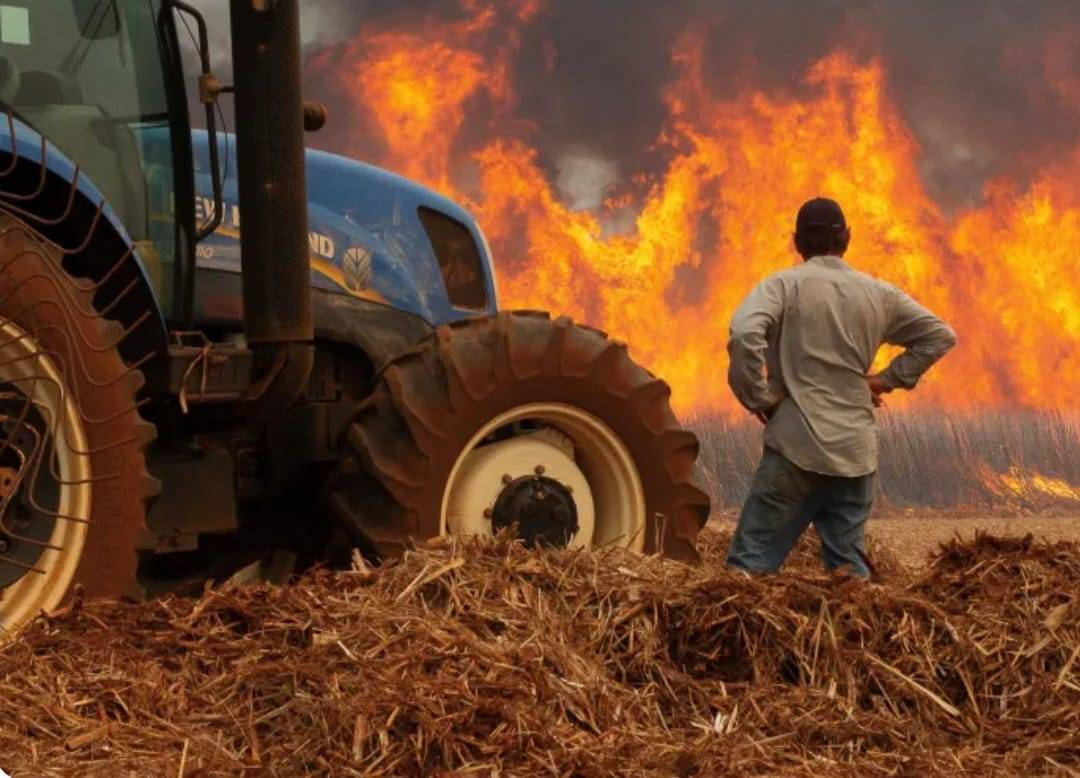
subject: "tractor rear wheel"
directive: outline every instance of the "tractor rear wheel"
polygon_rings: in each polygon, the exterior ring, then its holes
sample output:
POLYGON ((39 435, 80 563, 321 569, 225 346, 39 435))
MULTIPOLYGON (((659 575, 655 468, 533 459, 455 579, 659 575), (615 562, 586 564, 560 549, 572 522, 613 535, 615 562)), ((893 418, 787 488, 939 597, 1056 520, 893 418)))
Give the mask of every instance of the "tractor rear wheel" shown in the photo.
POLYGON ((141 419, 136 406, 136 394, 144 383, 140 371, 126 367, 116 347, 125 334, 120 325, 102 317, 94 307, 94 287, 90 282, 72 278, 62 267, 60 253, 22 223, 0 215, 0 639, 41 613, 56 608, 80 586, 85 596, 117 596, 135 593, 136 542, 144 528, 145 504, 156 492, 157 482, 146 473, 143 450, 154 437, 154 427, 141 419))
POLYGON ((449 534, 487 534, 509 528, 529 545, 588 547, 621 546, 695 560, 695 541, 709 513, 709 498, 692 484, 698 445, 695 435, 680 426, 669 405, 670 387, 630 359, 625 345, 594 329, 533 312, 515 312, 442 326, 426 341, 393 361, 383 372, 376 390, 364 403, 345 436, 343 462, 327 486, 330 509, 365 550, 378 556, 399 555, 410 540, 449 534))

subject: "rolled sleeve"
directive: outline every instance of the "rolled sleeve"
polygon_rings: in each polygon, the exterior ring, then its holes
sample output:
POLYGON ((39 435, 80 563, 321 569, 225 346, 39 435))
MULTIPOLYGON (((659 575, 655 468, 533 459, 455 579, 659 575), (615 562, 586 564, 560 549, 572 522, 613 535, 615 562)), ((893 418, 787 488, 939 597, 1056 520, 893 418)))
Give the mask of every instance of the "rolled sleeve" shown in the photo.
POLYGON ((885 338, 886 342, 904 347, 904 351, 895 358, 880 375, 888 389, 902 388, 912 390, 926 371, 957 344, 957 336, 953 329, 938 317, 903 292, 894 288, 892 309, 885 338))

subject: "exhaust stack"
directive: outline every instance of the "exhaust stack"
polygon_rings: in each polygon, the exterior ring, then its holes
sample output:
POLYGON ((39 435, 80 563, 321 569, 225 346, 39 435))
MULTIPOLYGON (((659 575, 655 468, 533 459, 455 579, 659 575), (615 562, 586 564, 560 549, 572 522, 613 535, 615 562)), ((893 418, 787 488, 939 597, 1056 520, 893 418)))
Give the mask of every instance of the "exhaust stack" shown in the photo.
POLYGON ((313 336, 311 277, 308 234, 299 22, 299 0, 230 0, 235 101, 244 321, 247 340, 255 347, 272 344, 311 343, 313 336))
POLYGON ((245 334, 262 373, 250 391, 252 423, 264 423, 295 401, 308 384, 314 359, 311 269, 309 252, 300 48, 299 0, 230 0, 235 101, 243 304, 245 334))

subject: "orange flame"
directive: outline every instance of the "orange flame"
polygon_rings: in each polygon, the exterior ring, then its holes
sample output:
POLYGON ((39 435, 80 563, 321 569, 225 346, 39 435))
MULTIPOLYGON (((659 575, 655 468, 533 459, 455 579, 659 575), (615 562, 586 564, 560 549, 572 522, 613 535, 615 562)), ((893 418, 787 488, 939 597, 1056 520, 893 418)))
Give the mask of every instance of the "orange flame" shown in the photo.
POLYGON ((359 109, 385 144, 384 155, 389 167, 402 174, 449 193, 455 191, 450 171, 452 145, 465 120, 464 102, 485 93, 497 107, 512 103, 513 93, 509 75, 509 56, 518 46, 516 27, 532 18, 539 10, 539 0, 523 0, 499 6, 477 0, 464 0, 463 8, 471 14, 458 23, 430 22, 419 33, 403 33, 391 30, 371 31, 347 43, 342 49, 325 51, 310 64, 317 71, 328 70, 351 87, 359 109), (492 59, 475 49, 492 34, 504 35, 506 40, 492 59))
POLYGON ((366 30, 334 61, 334 72, 385 147, 379 162, 447 193, 472 209, 490 239, 499 272, 503 307, 541 308, 572 315, 629 342, 635 357, 672 383, 679 408, 733 413, 737 408, 725 385, 727 324, 736 305, 761 277, 798 261, 789 241, 794 212, 803 200, 823 193, 841 201, 854 231, 848 258, 855 267, 899 285, 955 325, 961 347, 928 376, 918 393, 895 401, 958 407, 1067 405, 1080 375, 1080 286, 1074 276, 1080 241, 1080 147, 1022 191, 1006 180, 988 186, 984 205, 949 220, 927 193, 918 174, 920 147, 884 91, 884 65, 878 61, 860 62, 840 50, 817 62, 804 77, 810 97, 749 91, 725 101, 709 93, 701 74, 703 39, 687 34, 672 51, 679 75, 663 94, 669 118, 656 146, 670 157, 666 171, 639 194, 621 190, 593 211, 573 211, 559 196, 538 162, 538 153, 519 137, 495 137, 470 148, 459 147, 468 108, 486 97, 504 116, 514 109, 509 65, 521 27, 537 14, 537 2, 517 3, 507 19, 504 4, 468 0, 463 22, 422 24, 415 32, 366 30))
POLYGON ((1046 476, 1034 471, 1028 471, 1018 466, 1012 466, 1006 473, 996 473, 984 468, 980 478, 994 495, 1009 498, 1036 499, 1052 499, 1080 503, 1080 489, 1063 479, 1046 476))

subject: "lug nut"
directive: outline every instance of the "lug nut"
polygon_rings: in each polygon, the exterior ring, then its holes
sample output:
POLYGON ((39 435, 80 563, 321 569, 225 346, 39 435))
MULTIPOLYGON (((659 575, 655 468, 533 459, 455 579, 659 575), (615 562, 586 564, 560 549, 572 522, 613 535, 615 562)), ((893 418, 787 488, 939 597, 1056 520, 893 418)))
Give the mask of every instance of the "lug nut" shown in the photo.
POLYGON ((542 465, 538 465, 534 468, 534 472, 538 475, 543 475, 545 472, 545 467, 542 465))
POLYGON ((504 474, 501 479, 503 484, 509 484, 511 483, 513 479, 511 475, 509 474, 504 474))
POLYGON ((488 508, 483 511, 483 517, 487 519, 491 519, 493 516, 493 510, 490 508, 488 508))

